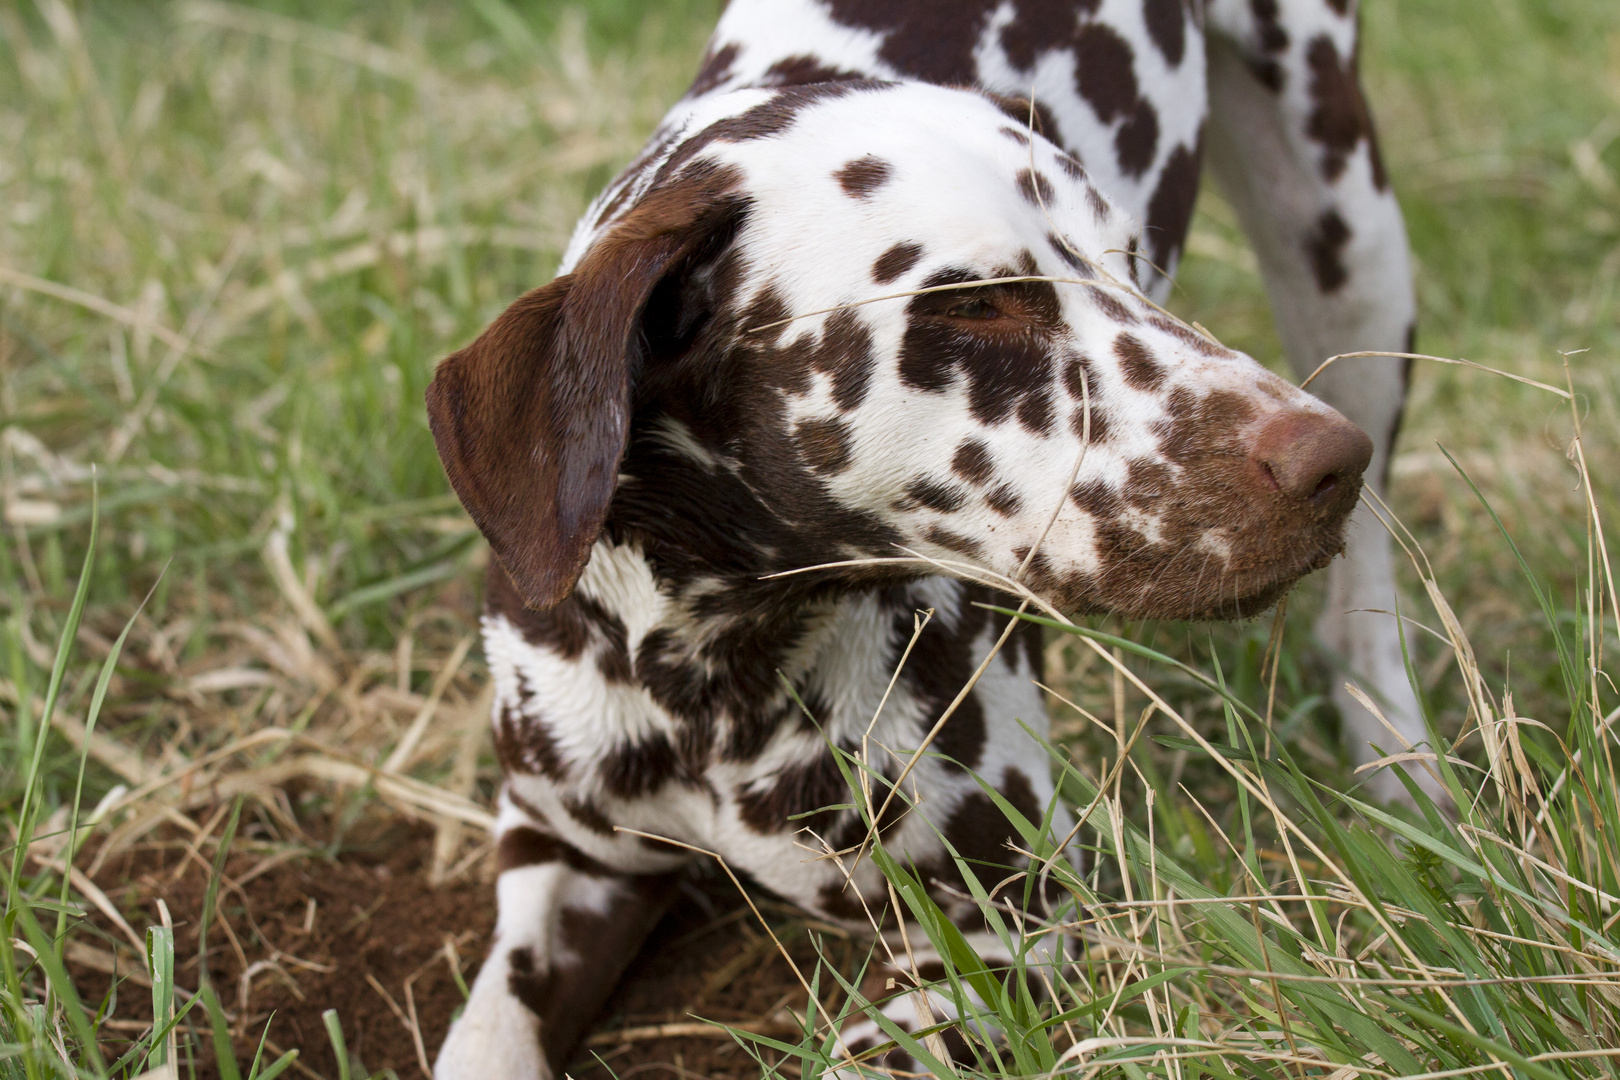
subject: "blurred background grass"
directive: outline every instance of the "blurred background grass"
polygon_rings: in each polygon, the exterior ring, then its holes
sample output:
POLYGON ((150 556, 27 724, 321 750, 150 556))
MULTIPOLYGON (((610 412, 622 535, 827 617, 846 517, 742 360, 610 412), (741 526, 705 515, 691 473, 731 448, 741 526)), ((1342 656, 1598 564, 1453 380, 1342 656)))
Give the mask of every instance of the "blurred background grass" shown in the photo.
MULTIPOLYGON (((447 490, 420 401, 435 361, 471 337, 515 295, 550 278, 576 216, 685 87, 719 6, 709 0, 596 0, 590 3, 87 3, 0 3, 0 551, 0 802, 13 798, 36 731, 44 680, 86 541, 93 465, 104 512, 94 591, 79 645, 95 660, 167 566, 137 623, 92 747, 91 799, 118 782, 138 784, 271 724, 319 733, 324 745, 369 765, 409 743, 397 767, 471 795, 490 771, 474 737, 483 676, 473 632, 483 546, 447 490)), ((1422 348, 1562 384, 1561 350, 1589 349, 1571 361, 1589 420, 1587 451, 1598 477, 1612 476, 1619 419, 1613 370, 1620 249, 1620 7, 1609 0, 1365 0, 1363 67, 1416 253, 1422 348)), ((1560 459, 1570 423, 1551 396, 1475 372, 1419 364, 1395 468, 1395 507, 1424 542, 1495 689, 1512 673, 1521 713, 1534 716, 1540 690, 1556 691, 1552 648, 1510 556, 1437 447, 1455 452, 1540 569, 1573 621, 1586 535, 1578 496, 1560 459)), ((1174 305, 1233 345, 1273 363, 1278 351, 1253 261, 1228 208, 1206 190, 1174 305)), ((1289 626, 1278 711, 1285 734, 1330 772, 1339 762, 1333 719, 1319 702, 1332 671, 1308 641, 1309 585, 1289 626)), ((1172 652, 1219 648, 1241 694, 1258 676, 1268 624, 1232 628, 1128 627, 1172 652)), ((1443 726, 1459 724, 1465 704, 1447 680, 1449 652, 1419 636, 1420 670, 1443 726)), ((1115 705, 1112 681, 1055 645, 1056 679, 1103 716, 1115 705)), ((70 779, 77 749, 65 737, 49 744, 46 778, 70 779)), ((80 712, 89 676, 65 687, 64 713, 80 712)))

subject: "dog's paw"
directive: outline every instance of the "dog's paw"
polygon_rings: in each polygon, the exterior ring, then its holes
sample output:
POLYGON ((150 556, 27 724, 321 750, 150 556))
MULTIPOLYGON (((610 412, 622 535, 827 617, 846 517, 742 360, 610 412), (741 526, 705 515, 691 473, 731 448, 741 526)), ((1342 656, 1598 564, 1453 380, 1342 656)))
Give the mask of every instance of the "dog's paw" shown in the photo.
MULTIPOLYGON (((929 1071, 901 1041, 897 1040, 876 1020, 869 1016, 847 1022, 841 1029, 834 1047, 835 1067, 824 1075, 835 1080, 855 1080, 859 1077, 916 1077, 929 1075, 929 1071)), ((943 1053, 948 1061, 957 1065, 972 1065, 976 1056, 961 1031, 954 1026, 943 1028, 926 1037, 916 1035, 958 1015, 956 1010, 941 994, 922 991, 896 994, 876 1006, 893 1027, 911 1037, 933 1056, 943 1053)))
POLYGON ((451 1026, 434 1066, 434 1080, 552 1080, 553 1075, 542 1049, 538 1017, 502 985, 481 980, 475 984, 462 1016, 451 1026))

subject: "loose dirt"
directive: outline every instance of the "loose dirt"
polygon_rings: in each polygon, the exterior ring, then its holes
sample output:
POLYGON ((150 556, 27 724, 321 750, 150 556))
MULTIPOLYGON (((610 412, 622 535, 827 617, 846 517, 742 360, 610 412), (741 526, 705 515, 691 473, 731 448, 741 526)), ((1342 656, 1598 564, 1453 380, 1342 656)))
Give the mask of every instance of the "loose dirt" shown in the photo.
MULTIPOLYGON (((395 824, 332 859, 237 844, 227 862, 215 920, 208 933, 208 976, 233 1020, 237 1058, 245 1066, 268 1022, 268 1051, 300 1050, 293 1075, 334 1080, 339 1070, 321 1013, 338 1010, 355 1076, 364 1077, 391 1070, 401 1079, 423 1078, 463 996, 457 975, 470 984, 488 944, 494 916, 493 884, 472 875, 434 888, 427 879, 431 832, 395 824)), ((694 872, 603 1010, 567 1072, 578 1080, 664 1074, 725 1080, 759 1077, 762 1065, 727 1034, 698 1024, 697 1017, 744 1026, 794 1044, 799 1038, 793 1014, 802 1014, 805 997, 796 977, 733 884, 716 870, 694 872)), ((108 861, 95 878, 137 930, 160 922, 159 899, 166 903, 175 927, 177 984, 198 986, 197 936, 212 860, 179 841, 160 841, 132 849, 108 861)), ((119 984, 103 1049, 116 1058, 151 1024, 151 1000, 142 968, 123 934, 98 915, 68 954, 75 981, 91 1007, 108 994, 116 956, 119 984)), ((762 893, 754 901, 807 978, 816 966, 817 947, 846 974, 859 967, 862 945, 762 893)), ((199 1080, 216 1077, 206 1019, 198 1009, 189 1018, 199 1080)), ((795 1076, 797 1064, 768 1049, 761 1060, 795 1076)), ((841 994, 823 994, 824 1003, 835 1005, 841 994)))

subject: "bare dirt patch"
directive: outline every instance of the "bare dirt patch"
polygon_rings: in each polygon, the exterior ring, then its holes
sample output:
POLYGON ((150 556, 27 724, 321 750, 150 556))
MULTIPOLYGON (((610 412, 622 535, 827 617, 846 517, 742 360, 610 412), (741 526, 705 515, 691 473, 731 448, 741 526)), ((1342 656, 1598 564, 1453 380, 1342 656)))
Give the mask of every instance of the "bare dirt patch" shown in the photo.
MULTIPOLYGON (((238 1061, 248 1061, 268 1020, 271 1050, 299 1049, 298 1074, 330 1080, 339 1073, 321 1013, 336 1008, 358 1076, 392 1070, 401 1078, 422 1077, 463 998, 452 965, 470 983, 488 945, 494 914, 492 884, 472 875, 436 888, 428 883, 432 832, 398 823, 370 837, 337 857, 260 851, 240 842, 227 860, 216 918, 208 934, 208 974, 234 1024, 238 1061)), ((656 1074, 740 1079, 760 1076, 761 1066, 728 1035, 697 1023, 698 1018, 740 1025, 795 1043, 805 995, 791 969, 728 878, 699 869, 691 877, 604 1009, 568 1071, 577 1080, 656 1074)), ((197 934, 212 861, 174 839, 144 844, 108 861, 96 878, 137 929, 160 922, 158 900, 165 901, 175 925, 177 981, 182 988, 198 986, 197 934)), ((68 952, 76 984, 92 1005, 108 992, 114 958, 121 981, 103 1047, 115 1057, 150 1024, 151 1006, 140 964, 123 934, 97 915, 102 942, 68 952)), ((817 945, 845 972, 859 967, 863 947, 767 895, 752 898, 807 976, 817 962, 817 945)), ((198 1009, 189 1020, 200 1080, 216 1077, 204 1015, 198 1009)))

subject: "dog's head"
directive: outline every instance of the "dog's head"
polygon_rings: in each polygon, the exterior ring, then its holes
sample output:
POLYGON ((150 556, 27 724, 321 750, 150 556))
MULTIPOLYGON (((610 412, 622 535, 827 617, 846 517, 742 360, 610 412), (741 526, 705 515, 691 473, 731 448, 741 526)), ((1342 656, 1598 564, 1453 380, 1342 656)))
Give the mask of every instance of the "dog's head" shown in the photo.
POLYGON ((606 198, 567 273, 518 300, 471 345, 441 363, 427 397, 434 436, 452 484, 529 604, 545 608, 569 594, 616 499, 662 507, 670 535, 681 535, 681 501, 756 546, 767 569, 898 553, 898 548, 1018 575, 1060 608, 1147 617, 1228 617, 1256 612, 1337 553, 1372 447, 1366 435, 1324 404, 1161 311, 1136 289, 1136 226, 1091 185, 1080 165, 1012 116, 1020 111, 972 92, 921 85, 849 82, 738 92, 693 103, 691 116, 606 198), (623 465, 630 443, 685 470, 680 482, 623 465))

